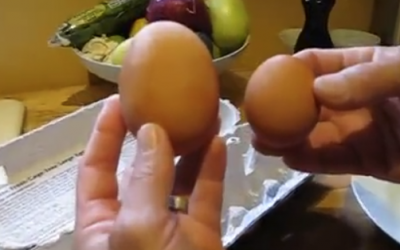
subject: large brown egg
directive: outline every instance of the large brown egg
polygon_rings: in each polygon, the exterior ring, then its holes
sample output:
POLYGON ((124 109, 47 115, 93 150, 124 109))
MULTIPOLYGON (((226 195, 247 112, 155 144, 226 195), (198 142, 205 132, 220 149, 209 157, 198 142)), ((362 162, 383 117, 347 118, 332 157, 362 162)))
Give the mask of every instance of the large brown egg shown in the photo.
POLYGON ((270 58, 257 68, 251 77, 248 84, 245 95, 244 107, 246 116, 251 127, 255 135, 257 142, 271 149, 281 149, 291 147, 303 141, 314 127, 318 120, 319 112, 319 108, 315 100, 313 91, 314 73, 300 60, 288 55, 281 55, 270 58))
POLYGON ((128 129, 135 135, 141 126, 147 123, 155 123, 163 127, 169 136, 176 155, 186 154, 199 148, 211 138, 215 132, 215 126, 218 121, 219 101, 219 95, 218 76, 209 52, 203 43, 194 32, 180 24, 168 21, 158 21, 150 24, 143 28, 132 40, 128 53, 125 57, 119 79, 119 90, 123 114, 128 129))

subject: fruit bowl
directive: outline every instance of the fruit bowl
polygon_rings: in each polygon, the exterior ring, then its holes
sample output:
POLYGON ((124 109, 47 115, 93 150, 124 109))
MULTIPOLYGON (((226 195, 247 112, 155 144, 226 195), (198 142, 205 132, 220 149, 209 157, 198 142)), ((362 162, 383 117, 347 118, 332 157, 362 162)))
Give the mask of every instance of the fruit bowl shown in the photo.
MULTIPOLYGON (((121 67, 122 66, 117 65, 113 65, 108 63, 100 62, 92 60, 84 56, 79 50, 73 50, 78 56, 85 67, 89 72, 97 76, 102 79, 106 80, 113 83, 118 83, 118 77, 121 67)), ((228 69, 233 62, 241 52, 243 52, 248 45, 250 41, 250 37, 248 36, 245 42, 239 49, 219 58, 212 60, 219 74, 228 69)))
MULTIPOLYGON (((376 46, 381 43, 381 39, 377 36, 373 34, 364 31, 348 29, 334 29, 330 31, 330 32, 333 43, 336 48, 358 47, 361 46, 376 46)), ((278 35, 280 39, 292 53, 295 46, 298 37, 301 31, 301 28, 292 28, 290 29, 286 29, 280 32, 278 35)))

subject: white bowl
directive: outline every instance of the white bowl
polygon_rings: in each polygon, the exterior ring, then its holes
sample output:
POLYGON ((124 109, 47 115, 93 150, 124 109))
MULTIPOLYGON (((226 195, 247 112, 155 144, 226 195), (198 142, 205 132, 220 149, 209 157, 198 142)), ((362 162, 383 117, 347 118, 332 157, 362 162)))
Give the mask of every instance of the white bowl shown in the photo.
MULTIPOLYGON (((113 65, 101 62, 98 62, 85 57, 79 51, 75 50, 75 52, 80 58, 85 67, 88 71, 102 79, 106 80, 113 83, 118 83, 118 77, 121 67, 122 66, 113 65)), ((248 37, 242 47, 235 51, 222 57, 213 60, 215 66, 219 74, 228 69, 237 56, 248 46, 251 37, 248 37)))
POLYGON ((278 36, 279 38, 288 49, 290 49, 290 52, 293 53, 295 45, 300 34, 302 29, 298 28, 289 28, 291 29, 286 29, 279 32, 278 36))
POLYGON ((332 40, 335 45, 335 47, 340 48, 354 47, 371 46, 375 46, 380 45, 381 41, 380 37, 377 36, 368 32, 356 30, 344 29, 335 29, 331 31, 332 40))
MULTIPOLYGON (((365 46, 375 46, 380 44, 381 40, 378 36, 367 32, 357 30, 347 29, 335 29, 330 31, 331 37, 335 47, 338 48, 354 47, 365 46)), ((290 29, 286 29, 280 32, 278 35, 280 39, 287 47, 292 53, 295 46, 298 37, 301 31, 301 28, 292 28, 290 29)))

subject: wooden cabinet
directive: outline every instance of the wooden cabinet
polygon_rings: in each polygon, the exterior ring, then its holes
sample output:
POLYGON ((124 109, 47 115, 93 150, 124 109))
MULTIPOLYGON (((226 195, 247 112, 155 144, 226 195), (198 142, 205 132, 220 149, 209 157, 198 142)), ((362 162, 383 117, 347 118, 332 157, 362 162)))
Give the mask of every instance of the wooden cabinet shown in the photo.
POLYGON ((394 39, 393 43, 397 45, 400 45, 400 3, 398 6, 397 18, 396 19, 394 33, 394 39))
POLYGON ((373 11, 371 25, 371 31, 376 34, 380 36, 384 45, 390 45, 394 43, 396 44, 400 44, 400 0, 376 0, 373 7, 373 11))

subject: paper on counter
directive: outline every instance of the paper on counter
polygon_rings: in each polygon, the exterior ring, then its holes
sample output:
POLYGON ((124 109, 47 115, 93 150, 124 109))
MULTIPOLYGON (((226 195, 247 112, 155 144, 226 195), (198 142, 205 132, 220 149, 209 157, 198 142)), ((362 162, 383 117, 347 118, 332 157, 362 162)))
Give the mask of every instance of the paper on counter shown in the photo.
MULTIPOLYGON (((46 167, 43 171, 28 177, 15 184, 0 189, 0 249, 17 249, 46 243, 55 239, 62 233, 70 232, 73 230, 75 214, 75 192, 77 168, 82 151, 58 163, 46 167)), ((125 168, 129 165, 135 151, 134 148, 136 141, 131 137, 127 137, 124 143, 124 152, 120 160, 120 164, 117 173, 119 180, 125 168)))
POLYGON ((2 166, 0 166, 0 189, 3 186, 8 184, 8 176, 6 172, 4 167, 2 166))

